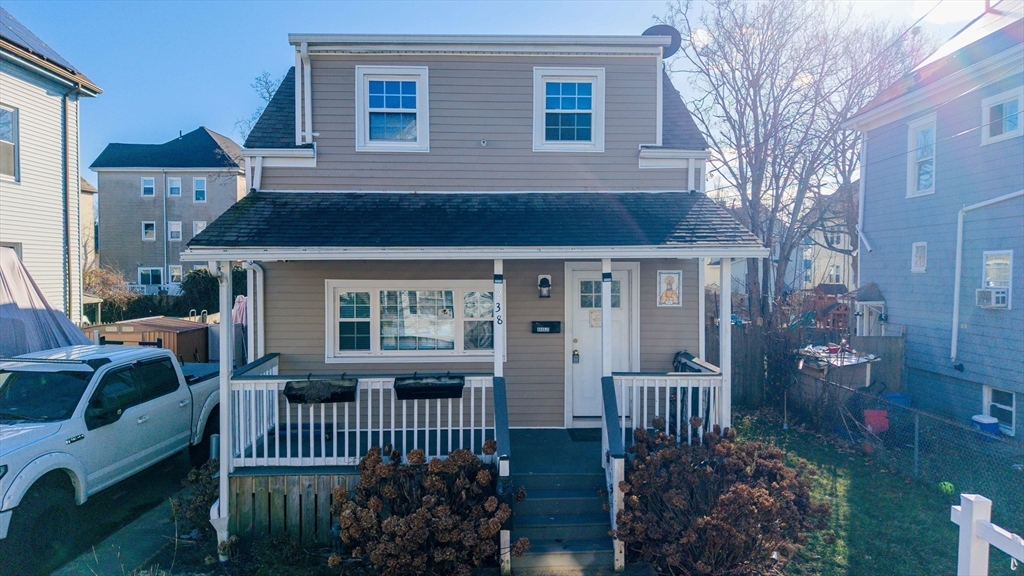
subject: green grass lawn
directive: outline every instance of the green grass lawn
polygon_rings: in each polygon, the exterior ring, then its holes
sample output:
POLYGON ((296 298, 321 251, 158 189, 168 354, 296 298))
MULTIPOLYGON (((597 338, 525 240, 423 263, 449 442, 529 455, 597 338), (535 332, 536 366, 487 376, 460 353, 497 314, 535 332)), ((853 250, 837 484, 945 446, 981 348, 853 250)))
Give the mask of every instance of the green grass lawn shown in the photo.
MULTIPOLYGON (((960 498, 943 495, 936 487, 913 481, 885 471, 862 454, 838 449, 811 433, 793 429, 785 430, 771 417, 760 413, 734 416, 738 434, 741 439, 773 444, 783 449, 790 460, 805 459, 817 468, 819 474, 814 478, 813 495, 831 503, 833 513, 827 530, 810 535, 809 541, 786 568, 785 574, 794 576, 813 575, 838 576, 915 575, 937 575, 956 574, 958 527, 950 521, 950 506, 960 498)), ((990 575, 1011 575, 1008 556, 992 547, 990 559, 990 575)))

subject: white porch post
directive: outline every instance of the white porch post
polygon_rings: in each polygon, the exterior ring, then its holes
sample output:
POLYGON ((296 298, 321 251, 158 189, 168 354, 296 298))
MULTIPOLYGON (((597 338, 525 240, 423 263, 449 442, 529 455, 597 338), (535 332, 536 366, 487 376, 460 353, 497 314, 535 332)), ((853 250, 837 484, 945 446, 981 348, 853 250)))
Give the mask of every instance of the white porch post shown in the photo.
POLYGON ((702 360, 706 360, 706 259, 702 257, 696 259, 698 267, 698 324, 699 328, 698 341, 698 357, 702 360))
POLYGON ((612 376, 611 327, 611 286, 612 280, 611 263, 611 259, 607 258, 602 259, 602 276, 601 325, 602 361, 602 376, 612 376))
POLYGON ((723 429, 731 426, 731 328, 732 324, 731 317, 731 258, 722 256, 720 268, 720 320, 719 324, 720 354, 719 364, 722 376, 722 385, 720 403, 719 401, 720 411, 719 423, 723 429))
POLYGON ((219 499, 219 517, 224 528, 218 527, 218 541, 227 540, 227 520, 229 513, 229 479, 232 442, 230 437, 231 409, 230 381, 233 367, 234 333, 231 321, 232 299, 232 267, 230 261, 211 262, 210 270, 216 270, 219 281, 220 339, 219 375, 220 383, 220 408, 219 499))
POLYGON ((494 367, 493 371, 495 377, 503 377, 503 370, 506 334, 506 312, 504 304, 504 298, 503 259, 494 259, 494 280, 493 296, 494 312, 494 334, 493 338, 494 354, 494 367))
POLYGON ((989 543, 978 535, 978 522, 990 522, 992 501, 981 496, 972 494, 961 494, 961 505, 953 508, 952 515, 959 513, 959 523, 958 561, 957 576, 987 576, 989 567, 989 543))

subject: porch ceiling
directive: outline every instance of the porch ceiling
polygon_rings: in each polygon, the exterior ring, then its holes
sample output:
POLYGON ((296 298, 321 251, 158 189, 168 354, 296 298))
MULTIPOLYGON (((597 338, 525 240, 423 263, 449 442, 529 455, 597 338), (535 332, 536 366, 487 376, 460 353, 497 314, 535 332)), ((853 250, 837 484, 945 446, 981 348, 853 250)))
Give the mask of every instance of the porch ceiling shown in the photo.
POLYGON ((400 257, 484 258, 491 257, 529 258, 560 257, 680 257, 713 256, 756 257, 765 255, 761 242, 718 204, 699 193, 669 192, 414 193, 304 192, 255 192, 236 204, 189 243, 186 259, 225 258, 247 252, 249 259, 260 259, 260 255, 288 254, 287 259, 373 258, 400 257))

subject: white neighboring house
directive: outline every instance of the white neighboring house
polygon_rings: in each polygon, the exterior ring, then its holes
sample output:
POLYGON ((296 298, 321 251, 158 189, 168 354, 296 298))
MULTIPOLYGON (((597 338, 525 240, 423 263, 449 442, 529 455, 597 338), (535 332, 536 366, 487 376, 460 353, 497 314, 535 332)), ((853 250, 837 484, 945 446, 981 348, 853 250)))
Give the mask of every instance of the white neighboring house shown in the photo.
POLYGON ((102 90, 5 10, 0 7, 0 245, 13 248, 52 305, 61 310, 74 322, 80 322, 82 297, 81 278, 82 261, 79 218, 80 196, 79 163, 79 103, 81 99, 98 95, 102 90))

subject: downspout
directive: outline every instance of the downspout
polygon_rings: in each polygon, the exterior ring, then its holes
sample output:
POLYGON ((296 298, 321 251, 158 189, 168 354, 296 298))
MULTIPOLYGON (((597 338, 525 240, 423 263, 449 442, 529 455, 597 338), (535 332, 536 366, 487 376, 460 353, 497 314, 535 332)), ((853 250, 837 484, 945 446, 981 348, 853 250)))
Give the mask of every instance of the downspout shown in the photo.
POLYGON ((295 126, 296 146, 304 144, 304 137, 302 127, 302 110, 303 94, 302 92, 303 62, 301 54, 297 51, 295 55, 295 67, 296 73, 294 78, 295 88, 295 126))
POLYGON ((61 102, 62 144, 61 150, 62 156, 62 187, 63 191, 62 206, 63 229, 62 234, 63 254, 64 304, 64 313, 71 319, 72 268, 70 242, 70 207, 71 199, 70 180, 68 174, 70 167, 70 158, 68 128, 68 96, 78 88, 73 87, 63 94, 61 102))
POLYGON ((248 344, 249 361, 251 362, 265 356, 264 331, 264 308, 263 304, 264 278, 264 269, 261 265, 250 260, 243 263, 243 268, 247 270, 249 275, 249 283, 248 290, 249 300, 247 304, 248 344))
POLYGON ((167 205, 168 179, 166 173, 166 169, 161 169, 163 190, 162 194, 163 210, 163 222, 162 226, 163 232, 163 269, 161 275, 162 285, 165 279, 169 285, 170 276, 168 268, 168 249, 169 233, 167 215, 167 205), (163 277, 166 273, 167 277, 163 277))
POLYGON ((308 50, 308 43, 302 42, 300 50, 300 55, 303 65, 303 74, 302 78, 303 86, 303 96, 304 118, 303 137, 304 143, 312 143, 313 139, 312 124, 311 95, 311 68, 308 50))
POLYGON ((950 356, 951 362, 956 363, 958 349, 959 318, 962 264, 963 227, 964 219, 966 213, 1015 198, 1024 197, 1024 189, 1009 194, 963 207, 958 211, 957 220, 957 236, 953 303, 951 349, 950 356))

